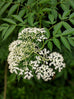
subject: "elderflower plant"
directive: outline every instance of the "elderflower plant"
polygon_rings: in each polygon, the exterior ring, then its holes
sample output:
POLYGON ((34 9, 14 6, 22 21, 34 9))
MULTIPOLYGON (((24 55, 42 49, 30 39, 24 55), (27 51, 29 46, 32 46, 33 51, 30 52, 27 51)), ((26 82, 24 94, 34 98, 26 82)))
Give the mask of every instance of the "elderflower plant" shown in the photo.
POLYGON ((64 60, 61 54, 60 54, 56 52, 52 52, 52 53, 45 48, 42 47, 42 49, 39 45, 44 42, 47 38, 45 35, 45 31, 46 32, 44 28, 25 28, 25 29, 21 31, 18 35, 18 39, 17 40, 12 42, 9 46, 9 50, 10 52, 8 56, 8 60, 9 68, 11 73, 16 73, 14 74, 20 75, 25 79, 31 79, 33 77, 37 77, 37 79, 43 79, 45 81, 51 80, 54 75, 57 72, 55 71, 61 72, 61 70, 65 67, 65 63, 63 62, 64 60))

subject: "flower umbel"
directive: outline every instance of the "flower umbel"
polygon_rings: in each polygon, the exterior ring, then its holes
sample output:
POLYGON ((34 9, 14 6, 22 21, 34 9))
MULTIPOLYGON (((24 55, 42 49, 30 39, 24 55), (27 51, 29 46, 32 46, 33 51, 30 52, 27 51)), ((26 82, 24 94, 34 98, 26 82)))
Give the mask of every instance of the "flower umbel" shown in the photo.
POLYGON ((35 61, 31 61, 30 63, 32 67, 33 70, 35 70, 36 75, 39 80, 41 78, 45 81, 52 80, 50 79, 54 76, 56 68, 60 73, 61 71, 65 66, 65 63, 63 63, 63 59, 64 60, 61 54, 60 54, 56 52, 50 53, 50 51, 47 51, 45 47, 44 49, 39 52, 39 56, 36 56, 35 58, 36 60, 35 61), (55 68, 52 68, 52 64, 54 67, 55 68))
POLYGON ((44 28, 26 28, 19 33, 18 38, 16 41, 12 42, 9 46, 9 50, 10 52, 8 56, 8 60, 9 68, 11 73, 16 73, 14 74, 20 75, 25 79, 30 79, 35 76, 38 78, 36 79, 43 79, 45 81, 51 80, 54 75, 56 71, 56 70, 60 72, 61 72, 61 70, 65 67, 65 63, 63 62, 64 60, 61 54, 60 54, 56 52, 52 52, 52 53, 45 48, 41 48, 40 45, 45 40, 48 38, 45 36, 45 32, 46 32, 44 28))

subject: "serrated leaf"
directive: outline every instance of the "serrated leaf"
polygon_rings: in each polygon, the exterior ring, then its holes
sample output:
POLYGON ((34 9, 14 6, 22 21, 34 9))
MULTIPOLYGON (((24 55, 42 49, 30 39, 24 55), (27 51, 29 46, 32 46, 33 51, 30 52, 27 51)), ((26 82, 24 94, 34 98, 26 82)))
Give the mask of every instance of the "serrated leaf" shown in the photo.
POLYGON ((51 52, 53 48, 53 45, 51 41, 50 42, 49 40, 47 45, 50 50, 51 52))
POLYGON ((66 35, 70 35, 70 34, 74 33, 74 28, 72 28, 65 30, 62 34, 62 36, 66 35))
POLYGON ((69 43, 74 47, 74 40, 73 40, 70 38, 68 38, 69 43))
POLYGON ((53 37, 53 41, 57 48, 61 50, 60 41, 58 39, 54 38, 53 37))
POLYGON ((50 37, 50 33, 48 29, 46 27, 45 29, 46 33, 45 34, 47 37, 48 39, 50 37))
POLYGON ((2 24, 0 25, 4 27, 10 26, 6 23, 4 23, 2 24))
POLYGON ((69 18, 70 22, 74 25, 74 13, 72 13, 69 18))
POLYGON ((7 39, 8 36, 12 33, 16 26, 17 25, 11 25, 6 32, 4 37, 3 40, 7 39))
POLYGON ((23 22, 22 18, 20 16, 16 15, 12 15, 13 18, 20 22, 23 22))
POLYGON ((26 27, 24 26, 20 28, 19 31, 20 32, 26 27))
POLYGON ((69 10, 65 10, 67 11, 64 11, 62 18, 62 19, 66 19, 68 15, 69 15, 71 11, 69 10))
POLYGON ((52 10, 49 8, 43 8, 42 11, 44 12, 48 12, 52 10))
POLYGON ((74 19, 70 19, 70 21, 74 26, 74 19))
POLYGON ((38 24, 40 22, 36 22, 32 25, 34 26, 38 24))
POLYGON ((61 30, 58 30, 58 34, 57 34, 53 37, 57 37, 56 38, 61 36, 62 32, 61 30))
POLYGON ((42 23, 44 27, 50 27, 48 26, 52 23, 51 22, 43 20, 42 19, 42 23))
POLYGON ((21 9, 23 10, 20 10, 19 15, 21 17, 23 17, 25 13, 25 9, 21 9))
POLYGON ((69 43, 65 37, 61 37, 61 40, 64 46, 70 51, 71 51, 69 43))
POLYGON ((10 5, 12 3, 7 3, 1 8, 0 13, 0 17, 10 5))
POLYGON ((53 8, 54 9, 51 9, 53 15, 56 20, 57 18, 57 10, 53 8))
POLYGON ((45 46, 48 42, 48 41, 47 39, 44 43, 45 46))
POLYGON ((2 38, 3 38, 5 34, 9 27, 5 27, 3 31, 2 32, 2 38))
POLYGON ((69 5, 67 3, 69 2, 64 2, 66 3, 61 3, 61 7, 63 10, 64 11, 70 10, 69 9, 69 5))
POLYGON ((33 26, 34 18, 34 13, 30 13, 28 16, 28 23, 32 26, 33 26))
POLYGON ((49 14, 48 17, 52 24, 54 21, 54 16, 51 14, 49 14))
POLYGON ((58 23, 58 24, 54 26, 54 29, 53 36, 56 34, 58 34, 58 32, 62 26, 62 22, 58 23))
POLYGON ((74 18, 74 13, 72 13, 69 18, 72 19, 70 18, 74 18))
POLYGON ((10 9, 9 8, 8 16, 12 15, 16 10, 18 6, 18 4, 13 5, 10 9))
POLYGON ((67 29, 72 28, 67 22, 62 22, 63 26, 67 29))
POLYGON ((16 24, 15 21, 14 21, 11 19, 7 18, 3 18, 2 20, 9 23, 14 24, 16 24))

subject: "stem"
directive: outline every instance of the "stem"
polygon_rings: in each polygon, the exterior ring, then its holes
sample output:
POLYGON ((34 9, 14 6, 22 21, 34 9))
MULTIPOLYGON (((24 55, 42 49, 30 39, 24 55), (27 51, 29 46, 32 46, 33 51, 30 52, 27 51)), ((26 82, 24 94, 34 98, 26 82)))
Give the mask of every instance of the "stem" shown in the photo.
POLYGON ((6 99, 6 95, 7 85, 7 69, 8 65, 7 62, 5 68, 5 72, 4 83, 4 99, 6 99))

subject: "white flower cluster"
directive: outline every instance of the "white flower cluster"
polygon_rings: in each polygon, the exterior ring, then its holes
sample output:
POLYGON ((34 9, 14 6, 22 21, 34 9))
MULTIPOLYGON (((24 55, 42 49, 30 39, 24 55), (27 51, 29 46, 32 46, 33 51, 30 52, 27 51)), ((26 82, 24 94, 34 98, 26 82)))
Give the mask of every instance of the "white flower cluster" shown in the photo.
POLYGON ((63 63, 64 59, 63 59, 62 55, 56 52, 52 52, 54 53, 51 53, 49 57, 50 61, 51 61, 49 65, 52 66, 52 64, 55 68, 55 71, 57 68, 60 73, 62 69, 64 66, 65 68, 65 63, 63 63))
POLYGON ((63 68, 64 66, 65 68, 65 63, 63 63, 63 59, 62 55, 56 52, 51 53, 44 48, 44 49, 40 51, 38 56, 35 57, 36 60, 35 61, 31 61, 30 63, 32 67, 33 70, 35 70, 36 75, 39 80, 41 78, 45 81, 52 80, 50 79, 54 76, 56 68, 57 69, 59 69, 59 73, 63 68), (52 68, 51 65, 55 66, 55 68, 52 68))
POLYGON ((19 33, 18 38, 18 39, 22 39, 20 38, 24 39, 28 38, 29 40, 29 37, 36 40, 37 41, 41 42, 42 41, 46 39, 47 39, 47 38, 44 33, 46 32, 44 28, 38 28, 34 27, 36 28, 26 28, 23 30, 21 30, 23 31, 19 33))
POLYGON ((17 40, 13 42, 9 45, 9 51, 13 51, 18 44, 19 46, 22 42, 22 40, 17 40))
POLYGON ((59 72, 65 67, 65 63, 63 63, 64 59, 63 59, 62 55, 56 52, 50 53, 50 51, 48 51, 45 47, 42 51, 40 47, 39 49, 38 43, 42 42, 43 40, 47 39, 44 33, 47 32, 43 29, 45 28, 26 28, 21 32, 20 32, 18 36, 18 40, 17 40, 13 42, 9 45, 9 50, 10 52, 8 56, 8 60, 9 68, 11 73, 15 73, 15 74, 23 76, 24 79, 30 79, 34 76, 35 76, 39 79, 41 78, 45 81, 51 80, 51 79, 54 75, 56 70, 60 71, 59 72))
POLYGON ((8 61, 10 72, 13 73, 13 72, 17 74, 18 74, 18 70, 19 71, 19 75, 23 75, 24 71, 25 70, 18 67, 18 66, 21 61, 25 60, 26 57, 29 57, 30 53, 35 50, 35 44, 30 42, 25 42, 21 40, 17 40, 13 42, 9 45, 9 50, 10 52, 8 56, 8 61), (28 46, 29 46, 29 47, 28 48, 28 46))

